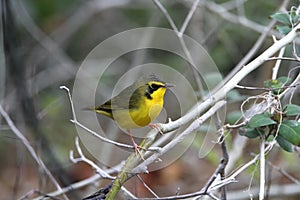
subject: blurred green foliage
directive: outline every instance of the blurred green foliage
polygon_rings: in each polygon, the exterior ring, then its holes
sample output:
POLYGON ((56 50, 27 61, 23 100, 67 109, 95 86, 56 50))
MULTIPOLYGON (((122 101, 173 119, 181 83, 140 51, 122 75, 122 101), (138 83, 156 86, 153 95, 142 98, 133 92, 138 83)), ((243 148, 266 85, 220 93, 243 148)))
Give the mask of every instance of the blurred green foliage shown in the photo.
MULTIPOLYGON (((92 1, 72 0, 28 0, 22 2, 24 8, 32 18, 37 27, 50 38, 38 38, 28 30, 19 38, 25 40, 20 48, 28 56, 22 62, 26 68, 26 77, 32 81, 29 85, 36 106, 42 129, 58 158, 66 165, 70 163, 68 155, 70 149, 74 149, 74 139, 76 132, 74 125, 68 121, 71 117, 70 106, 64 91, 59 90, 59 85, 68 85, 72 89, 74 78, 80 64, 94 47, 109 37, 129 29, 150 26, 171 28, 165 17, 152 1, 145 0, 141 1, 130 1, 124 5, 105 8, 95 6, 89 10, 90 17, 83 22, 79 21, 58 34, 54 34, 66 25, 69 20, 83 9, 92 1), (55 43, 60 51, 50 46, 47 39, 55 43), (39 73, 46 71, 46 75, 39 78, 39 73), (61 41, 60 36, 64 36, 68 34, 66 38, 61 41), (73 65, 69 68, 65 67, 69 64, 73 65), (54 75, 46 70, 53 71, 54 75)), ((261 34, 238 23, 233 23, 224 19, 215 12, 199 5, 185 33, 191 36, 205 47, 216 64, 223 76, 229 73, 241 59, 245 56, 261 34)), ((100 80, 110 86, 133 64, 136 57, 141 58, 143 63, 155 62, 169 66, 188 77, 193 77, 188 62, 170 53, 159 50, 151 50, 144 51, 142 50, 128 53, 113 63, 117 70, 108 71, 109 75, 100 80)), ((238 15, 244 13, 246 18, 263 26, 267 25, 271 20, 271 15, 281 23, 286 22, 286 15, 275 14, 282 0, 249 0, 244 2, 244 6, 240 9, 228 10, 233 14, 238 15)), ((189 1, 161 1, 169 12, 179 30, 192 5, 189 1)), ((257 138, 251 141, 245 152, 246 156, 241 156, 238 165, 252 158, 250 152, 257 152, 258 137, 260 132, 254 130, 259 126, 274 126, 274 120, 263 116, 267 123, 262 124, 262 119, 252 127, 242 133, 251 138, 257 138)), ((237 89, 229 93, 227 97, 230 106, 227 117, 227 122, 232 124, 242 116, 239 107, 241 101, 246 98, 246 95, 241 95, 237 89)), ((242 83, 245 85, 262 86, 265 80, 270 79, 268 75, 270 62, 264 65, 263 71, 255 71, 242 83)), ((19 141, 10 136, 10 131, 1 130, 2 138, 0 145, 2 151, 8 151, 12 154, 18 154, 19 141)), ((199 130, 195 141, 191 147, 191 151, 198 152, 204 140, 203 133, 208 131, 207 124, 203 124, 199 130)), ((1 156, 2 163, 0 169, 8 169, 15 168, 17 160, 12 156, 1 156)), ((221 153, 220 149, 216 148, 208 154, 207 161, 214 166, 218 164, 221 153)), ((286 142, 293 142, 295 138, 283 138, 288 135, 283 133, 277 140, 280 146, 287 151, 291 151, 291 146, 286 142)), ((271 81, 266 85, 272 88, 282 87, 286 82, 280 78, 276 83, 271 81)), ((298 170, 295 160, 295 156, 280 152, 279 156, 286 156, 291 164, 298 170)), ((273 42, 269 37, 258 51, 257 55, 273 42)), ((295 104, 291 104, 285 109, 289 113, 300 109, 295 104)), ((286 75, 292 64, 285 64, 285 68, 281 69, 280 74, 286 75)), ((229 149, 232 145, 230 141, 236 137, 234 133, 227 137, 229 149)), ((98 91, 99 102, 107 96, 98 91)), ((24 127, 22 123, 18 124, 21 116, 16 116, 17 125, 24 127)), ((256 166, 252 166, 248 171, 251 176, 256 166)), ((193 87, 197 88, 194 78, 190 78, 193 87)), ((243 186, 248 184, 248 179, 240 181, 243 186)), ((230 1, 222 0, 216 0, 215 3, 225 3, 230 1)), ((6 95, 10 95, 14 88, 9 88, 6 95)), ((15 103, 11 101, 7 107, 14 107, 15 103)), ((299 1, 292 1, 291 5, 297 5, 299 1)), ((295 137, 297 145, 299 141, 297 133, 295 137)), ((299 124, 296 124, 295 130, 299 130, 299 124)), ((174 109, 174 113, 178 116, 178 112, 174 109)), ((212 130, 210 134, 217 134, 212 130)), ((210 80, 214 82, 213 75, 210 80)), ((23 26, 18 28, 25 30, 23 26)), ((38 141, 32 141, 33 145, 38 141)), ((30 132, 26 135, 30 137, 30 132)), ((288 56, 291 52, 287 51, 288 56)))
POLYGON ((67 13, 64 11, 68 10, 79 3, 83 2, 79 0, 27 0, 26 4, 29 6, 30 11, 30 15, 35 19, 37 24, 38 24, 42 27, 50 21, 53 20, 57 17, 58 17, 62 20, 66 18, 68 16, 64 15, 67 13))

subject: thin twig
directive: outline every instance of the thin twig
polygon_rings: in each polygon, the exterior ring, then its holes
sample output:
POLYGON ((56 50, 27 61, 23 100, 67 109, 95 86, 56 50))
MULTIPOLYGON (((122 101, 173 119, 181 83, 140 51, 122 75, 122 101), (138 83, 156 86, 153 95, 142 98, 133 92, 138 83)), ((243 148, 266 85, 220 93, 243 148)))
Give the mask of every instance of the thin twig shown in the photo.
POLYGON ((77 136, 75 139, 75 144, 77 151, 78 152, 80 157, 76 158, 74 158, 73 151, 70 151, 70 159, 73 163, 84 162, 86 163, 95 169, 99 175, 103 178, 114 180, 116 178, 110 175, 99 167, 99 166, 89 159, 84 155, 81 148, 79 144, 79 139, 77 136))
POLYGON ((176 26, 175 23, 165 7, 163 6, 159 0, 152 0, 165 16, 171 27, 174 31, 176 34, 183 49, 183 51, 187 57, 187 59, 191 65, 190 65, 193 72, 193 75, 197 83, 199 93, 202 98, 204 95, 204 90, 199 76, 197 71, 194 67, 194 61, 189 50, 183 37, 183 34, 196 8, 200 1, 196 0, 194 3, 191 9, 184 22, 180 32, 176 26))
POLYGON ((299 72, 296 78, 295 78, 293 82, 289 85, 290 86, 285 88, 288 88, 279 94, 281 95, 278 95, 278 97, 279 99, 283 97, 290 89, 290 88, 294 88, 299 86, 300 84, 300 74, 299 72))
POLYGON ((241 6, 248 0, 237 0, 239 1, 235 0, 230 0, 232 1, 226 1, 226 2, 219 4, 228 11, 236 9, 239 9, 237 8, 241 6))
MULTIPOLYGON (((234 14, 230 12, 220 5, 212 1, 205 1, 201 2, 200 0, 200 4, 204 5, 207 8, 212 12, 217 14, 223 18, 224 19, 232 23, 241 24, 241 25, 257 32, 262 33, 266 30, 264 25, 262 25, 250 20, 243 16, 239 16, 234 14)), ((279 38, 282 36, 277 32, 272 30, 267 33, 269 35, 274 35, 279 38)))
POLYGON ((114 141, 102 136, 96 132, 94 131, 93 131, 80 123, 80 122, 73 120, 69 120, 77 126, 88 132, 88 133, 92 135, 98 139, 104 142, 106 142, 114 145, 118 147, 126 148, 130 149, 134 149, 135 148, 131 145, 129 145, 121 143, 114 141))
POLYGON ((265 137, 263 136, 261 137, 260 152, 260 187, 259 196, 259 200, 263 200, 265 196, 265 137))
POLYGON ((143 185, 155 198, 159 198, 159 196, 147 185, 140 175, 136 174, 138 175, 136 175, 139 180, 140 180, 143 185))
MULTIPOLYGON (((226 141, 224 137, 225 137, 223 132, 222 138, 221 138, 223 142, 221 144, 223 157, 222 155, 222 167, 220 169, 221 180, 224 180, 225 176, 226 176, 225 171, 225 169, 228 163, 229 157, 227 150, 226 141)), ((221 198, 222 200, 226 200, 227 198, 226 186, 225 186, 221 188, 222 192, 221 194, 221 198)))
MULTIPOLYGON (((88 185, 93 184, 97 181, 102 178, 99 174, 95 174, 95 175, 83 180, 72 184, 64 188, 61 189, 63 190, 57 190, 47 194, 48 195, 53 197, 56 196, 69 192, 73 190, 79 189, 88 185)), ((123 163, 121 163, 117 165, 106 170, 105 171, 106 174, 110 174, 115 173, 120 171, 120 169, 123 165, 123 163)), ((122 187, 121 190, 125 191, 126 194, 132 197, 134 196, 129 192, 129 191, 122 187)), ((33 199, 35 200, 42 199, 43 197, 43 196, 33 199)))
POLYGON ((275 80, 277 77, 277 73, 278 75, 279 68, 281 64, 281 60, 282 61, 280 58, 282 58, 285 52, 285 47, 283 47, 282 49, 281 47, 278 57, 278 58, 280 59, 276 60, 276 62, 272 70, 272 80, 275 80))
MULTIPOLYGON (((246 86, 236 85, 236 88, 250 90, 257 90, 272 91, 276 91, 279 89, 277 88, 272 88, 256 87, 246 86)), ((299 84, 293 84, 295 85, 290 84, 292 85, 282 86, 281 89, 291 88, 299 86, 299 84)))
MULTIPOLYGON (((260 185, 259 196, 259 200, 261 200, 265 199, 265 194, 266 190, 265 186, 266 180, 266 172, 265 174, 266 169, 265 148, 265 144, 266 136, 264 135, 261 136, 260 153, 260 185)), ((278 72, 282 61, 281 59, 277 59, 275 64, 272 70, 272 75, 271 79, 274 80, 277 78, 278 72)), ((282 58, 285 52, 285 47, 282 47, 279 52, 278 58, 282 58)), ((272 92, 270 90, 269 95, 271 97, 267 99, 267 102, 272 102, 273 100, 271 96, 272 96, 272 92)), ((277 129, 275 136, 276 138, 279 129, 277 129)), ((281 119, 280 122, 281 124, 281 119)), ((282 120, 282 117, 281 118, 282 120)))
POLYGON ((244 0, 236 0, 237 7, 238 15, 243 17, 247 16, 245 15, 244 0))
POLYGON ((26 194, 20 198, 18 199, 21 200, 26 200, 30 198, 31 196, 36 194, 41 195, 40 199, 44 198, 43 199, 47 198, 53 200, 61 200, 52 196, 41 192, 37 190, 32 190, 30 191, 26 194))
MULTIPOLYGON (((211 177, 209 181, 207 183, 205 187, 205 193, 218 176, 219 175, 221 176, 221 180, 224 180, 225 176, 225 169, 229 159, 227 150, 225 137, 224 135, 224 131, 222 128, 222 123, 218 115, 218 113, 217 112, 214 116, 216 126, 220 136, 219 140, 221 144, 222 153, 222 157, 218 166, 214 173, 211 177)), ((224 200, 226 199, 226 190, 225 186, 221 188, 221 199, 224 200)))
POLYGON ((234 125, 228 124, 227 124, 223 126, 227 129, 237 129, 242 127, 246 125, 247 125, 248 121, 246 120, 238 124, 232 124, 234 125))
POLYGON ((276 170, 288 179, 298 185, 300 185, 300 181, 288 173, 288 172, 281 168, 277 166, 276 166, 269 161, 268 160, 267 164, 272 167, 272 168, 276 170))
POLYGON ((266 171, 267 171, 267 175, 266 176, 267 178, 266 183, 267 181, 266 186, 266 190, 265 194, 266 192, 265 199, 268 200, 269 200, 270 189, 272 184, 272 176, 273 168, 270 166, 269 166, 266 171))
POLYGON ((228 157, 230 158, 225 170, 225 172, 227 175, 230 170, 231 172, 235 165, 235 163, 239 161, 241 157, 245 146, 246 146, 247 142, 247 138, 244 136, 240 136, 242 135, 237 134, 233 142, 231 150, 229 151, 229 155, 228 157))
POLYGON ((300 60, 296 58, 286 57, 271 57, 265 60, 267 61, 282 60, 291 61, 300 62, 300 60))
POLYGON ((220 200, 220 199, 216 197, 213 193, 209 193, 207 194, 211 199, 216 200, 220 200))
POLYGON ((71 108, 72 114, 74 120, 77 121, 75 111, 74 106, 70 92, 69 88, 63 85, 58 88, 65 90, 67 93, 69 100, 71 108))
MULTIPOLYGON (((247 163, 245 164, 237 170, 231 175, 227 178, 225 179, 230 179, 234 178, 238 175, 243 171, 249 167, 250 166, 256 163, 256 161, 260 158, 260 154, 259 154, 255 156, 254 157, 254 158, 247 163)), ((270 142, 268 146, 265 149, 265 153, 272 149, 276 142, 277 141, 274 141, 270 142)))
MULTIPOLYGON (((96 174, 88 178, 78 182, 72 184, 67 186, 67 187, 62 188, 62 190, 58 190, 48 193, 47 195, 52 197, 61 195, 62 194, 67 193, 74 190, 81 188, 90 184, 92 184, 99 180, 102 177, 98 174, 96 174)), ((43 194, 42 196, 38 197, 32 200, 40 200, 44 198, 43 194)))
POLYGON ((247 189, 247 193, 251 200, 253 195, 252 193, 251 190, 252 192, 252 184, 254 179, 255 173, 256 173, 258 164, 256 163, 258 163, 257 161, 254 165, 254 167, 251 171, 251 173, 247 189))
POLYGON ((175 31, 176 35, 178 35, 179 31, 172 18, 169 14, 165 7, 163 6, 159 0, 153 0, 154 4, 161 10, 167 19, 172 29, 175 31))
POLYGON ((184 33, 194 13, 198 5, 200 0, 195 0, 186 18, 185 17, 185 21, 183 23, 182 28, 181 26, 179 33, 178 33, 179 35, 177 36, 181 37, 182 37, 182 36, 184 33))

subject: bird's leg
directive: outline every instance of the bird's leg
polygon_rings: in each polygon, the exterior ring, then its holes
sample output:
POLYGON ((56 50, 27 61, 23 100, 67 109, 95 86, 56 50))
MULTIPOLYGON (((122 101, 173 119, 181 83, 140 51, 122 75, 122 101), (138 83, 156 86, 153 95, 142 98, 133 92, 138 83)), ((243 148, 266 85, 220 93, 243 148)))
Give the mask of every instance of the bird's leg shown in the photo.
POLYGON ((145 148, 140 146, 135 142, 133 137, 129 129, 127 130, 132 141, 135 152, 137 156, 139 155, 143 161, 144 160, 145 160, 142 155, 139 149, 147 150, 145 148))
POLYGON ((153 129, 156 129, 161 135, 165 135, 164 134, 160 128, 158 124, 149 124, 148 126, 153 129))

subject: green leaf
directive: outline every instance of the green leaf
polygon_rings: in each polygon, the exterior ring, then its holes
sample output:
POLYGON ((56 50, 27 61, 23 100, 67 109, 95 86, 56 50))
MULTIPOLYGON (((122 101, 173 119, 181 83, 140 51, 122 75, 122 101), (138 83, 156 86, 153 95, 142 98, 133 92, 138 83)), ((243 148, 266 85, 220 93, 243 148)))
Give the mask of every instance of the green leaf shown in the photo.
POLYGON ((279 135, 276 137, 277 144, 278 143, 281 148, 288 152, 293 152, 292 145, 292 144, 279 135))
POLYGON ((288 84, 291 82, 291 78, 284 76, 282 76, 276 79, 281 83, 283 84, 281 86, 288 84))
POLYGON ((254 128, 245 127, 245 128, 239 130, 239 134, 243 136, 245 136, 251 139, 255 138, 261 135, 258 129, 254 128))
POLYGON ((300 144, 300 123, 294 120, 286 120, 281 123, 279 129, 279 136, 283 137, 284 139, 293 144, 299 146, 300 144))
POLYGON ((290 17, 288 13, 276 13, 272 15, 271 14, 271 18, 272 18, 281 23, 286 25, 290 25, 290 17))
POLYGON ((293 24, 294 24, 298 23, 299 19, 300 16, 298 15, 296 11, 291 11, 290 14, 291 19, 293 24))
POLYGON ((266 80, 264 83, 265 86, 269 88, 275 89, 279 89, 278 90, 274 90, 272 91, 276 94, 279 94, 282 90, 281 88, 285 85, 289 83, 290 83, 291 79, 287 77, 283 76, 281 77, 280 77, 274 80, 266 80))
POLYGON ((286 35, 287 34, 291 31, 291 27, 289 26, 283 25, 285 26, 281 25, 277 25, 279 26, 276 26, 276 28, 282 35, 286 35))
POLYGON ((277 81, 279 80, 266 80, 265 82, 264 80, 264 85, 269 88, 279 88, 281 85, 282 84, 277 81))
POLYGON ((268 142, 272 142, 274 139, 274 135, 269 135, 266 140, 268 142))
POLYGON ((266 126, 273 124, 277 124, 275 123, 277 122, 271 119, 269 114, 267 113, 261 113, 263 114, 258 114, 253 116, 250 120, 249 122, 249 126, 253 128, 259 127, 266 126))
POLYGON ((290 81, 290 78, 283 76, 281 77, 280 77, 274 80, 266 80, 264 83, 265 86, 271 88, 276 89, 280 88, 289 83, 290 83, 291 79, 290 81))
POLYGON ((286 105, 284 109, 286 116, 295 116, 300 115, 300 106, 293 104, 290 104, 286 105))

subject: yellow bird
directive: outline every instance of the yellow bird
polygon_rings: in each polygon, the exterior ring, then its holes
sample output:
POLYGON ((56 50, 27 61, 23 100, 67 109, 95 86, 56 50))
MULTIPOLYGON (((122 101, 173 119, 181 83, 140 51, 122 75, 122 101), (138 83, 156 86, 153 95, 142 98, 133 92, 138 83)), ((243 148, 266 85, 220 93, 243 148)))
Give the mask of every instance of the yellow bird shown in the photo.
POLYGON ((132 140, 135 149, 139 154, 139 146, 135 143, 133 138, 130 132, 130 129, 142 127, 149 125, 153 127, 150 123, 159 115, 163 107, 164 101, 164 96, 167 89, 174 86, 165 82, 161 80, 157 77, 153 75, 142 78, 138 80, 123 90, 117 95, 99 106, 92 108, 96 113, 106 116, 112 119, 122 128, 127 129, 132 140))

